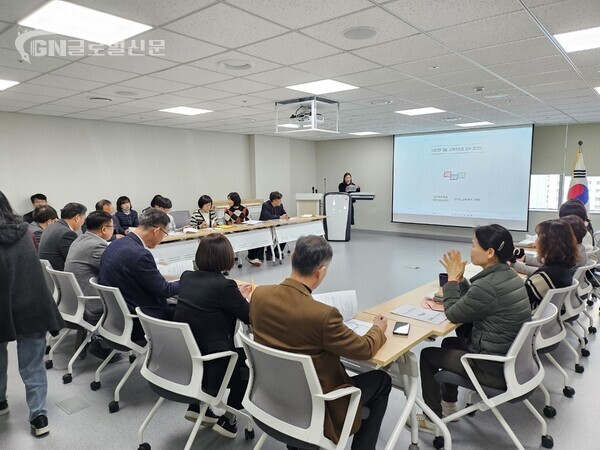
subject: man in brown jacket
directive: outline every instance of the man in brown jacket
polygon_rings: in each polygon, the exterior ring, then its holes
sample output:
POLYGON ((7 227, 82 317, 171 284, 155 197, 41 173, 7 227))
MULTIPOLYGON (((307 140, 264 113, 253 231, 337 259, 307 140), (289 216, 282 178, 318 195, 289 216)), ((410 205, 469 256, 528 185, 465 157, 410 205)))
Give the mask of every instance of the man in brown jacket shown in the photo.
MULTIPOLYGON (((304 236, 297 240, 292 259, 292 275, 278 285, 257 287, 250 303, 250 317, 256 342, 289 352, 311 355, 323 392, 327 393, 339 388, 355 386, 361 389, 360 405, 369 409, 369 416, 361 421, 361 408, 357 413, 352 430, 355 434, 351 449, 360 450, 375 449, 377 438, 386 409, 392 382, 388 374, 382 371, 372 371, 349 378, 340 360, 340 356, 357 360, 370 360, 386 341, 387 320, 382 316, 375 317, 371 329, 362 337, 344 325, 342 316, 337 309, 314 300, 311 293, 324 279, 333 255, 331 246, 324 238, 316 236, 304 236)), ((327 403, 324 427, 325 435, 334 442, 338 442, 348 404, 347 397, 327 403)))

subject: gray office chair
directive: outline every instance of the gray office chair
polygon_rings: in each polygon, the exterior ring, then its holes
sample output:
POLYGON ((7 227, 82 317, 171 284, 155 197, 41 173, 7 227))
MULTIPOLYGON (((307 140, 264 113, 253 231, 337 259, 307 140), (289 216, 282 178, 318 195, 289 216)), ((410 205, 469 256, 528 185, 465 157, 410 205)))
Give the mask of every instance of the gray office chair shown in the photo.
POLYGON ((177 228, 181 228, 189 225, 191 217, 191 215, 189 211, 185 210, 180 210, 178 211, 172 211, 169 213, 173 218, 175 223, 175 227, 177 228))
POLYGON ((242 404, 254 419, 257 424, 264 432, 253 450, 261 449, 268 435, 288 445, 310 450, 317 449, 340 450, 345 448, 360 402, 361 390, 355 387, 347 387, 323 394, 311 357, 307 355, 297 354, 274 349, 255 342, 244 330, 240 328, 238 335, 248 357, 247 361, 250 371, 249 383, 242 404), (325 416, 326 402, 344 397, 349 397, 349 404, 339 441, 336 445, 322 433, 325 416))
MULTIPOLYGON (((527 400, 544 379, 544 369, 535 348, 536 336, 542 326, 556 320, 558 309, 550 303, 541 313, 539 318, 525 323, 505 356, 482 354, 466 354, 461 357, 461 361, 468 376, 467 377, 445 370, 438 372, 434 377, 437 382, 454 384, 476 392, 481 399, 478 403, 466 407, 442 419, 444 423, 449 423, 461 417, 479 410, 484 411, 491 410, 518 449, 524 450, 523 446, 508 424, 497 409, 500 404, 523 402, 542 427, 541 443, 544 448, 553 448, 553 439, 547 432, 547 425, 543 418, 527 400), (474 361, 491 361, 503 363, 506 386, 505 390, 481 385, 476 376, 471 365, 474 361)), ((444 446, 443 436, 436 436, 434 443, 434 448, 439 449, 444 446)))
POLYGON ((104 338, 106 343, 113 349, 96 371, 94 380, 90 385, 91 390, 95 391, 101 388, 100 374, 118 351, 130 352, 129 360, 131 364, 115 389, 114 398, 109 404, 109 413, 119 412, 120 391, 135 368, 140 355, 145 354, 147 349, 146 342, 133 342, 131 337, 134 326, 135 315, 131 314, 119 288, 99 285, 96 278, 90 278, 90 285, 97 290, 104 304, 105 312, 104 318, 100 323, 97 333, 104 338))
POLYGON ((138 434, 140 444, 137 450, 151 450, 150 445, 142 438, 145 429, 165 399, 186 404, 202 402, 199 415, 185 446, 185 450, 189 450, 200 427, 208 406, 220 408, 246 419, 245 439, 254 439, 253 420, 248 414, 234 409, 223 403, 222 399, 228 385, 238 357, 237 353, 232 351, 220 352, 203 356, 200 351, 188 324, 157 319, 144 314, 138 306, 135 311, 143 327, 148 343, 148 349, 141 371, 142 376, 147 380, 152 390, 160 397, 140 428, 138 434), (209 394, 202 389, 203 367, 204 362, 229 357, 227 369, 217 394, 209 394))
POLYGON ((82 291, 73 273, 60 271, 46 267, 59 291, 58 308, 65 323, 66 327, 55 344, 50 349, 46 363, 46 368, 49 369, 53 367, 53 355, 56 350, 72 330, 82 330, 86 332, 86 337, 73 355, 68 364, 67 373, 62 376, 64 385, 70 383, 72 379, 73 365, 79 355, 90 341, 93 334, 95 333, 103 319, 105 313, 95 325, 85 320, 84 316, 86 300, 99 300, 100 298, 96 296, 84 296, 82 291))

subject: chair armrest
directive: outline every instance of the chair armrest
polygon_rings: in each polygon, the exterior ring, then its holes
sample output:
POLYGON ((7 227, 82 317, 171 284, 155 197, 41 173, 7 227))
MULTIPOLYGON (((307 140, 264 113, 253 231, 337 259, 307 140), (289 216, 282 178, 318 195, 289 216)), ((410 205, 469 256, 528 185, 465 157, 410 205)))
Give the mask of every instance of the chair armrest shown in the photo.
POLYGON ((515 359, 515 357, 511 357, 495 355, 481 354, 473 354, 469 353, 462 356, 461 360, 471 359, 476 360, 481 360, 495 362, 507 362, 511 360, 515 359))
POLYGON ((101 300, 101 297, 99 296, 81 296, 80 298, 84 300, 84 301, 98 299, 96 300, 101 300))
POLYGON ((461 362, 471 382, 475 388, 477 393, 485 404, 490 407, 490 400, 484 391, 471 366, 468 360, 477 360, 495 362, 500 362, 504 363, 515 360, 516 356, 511 356, 511 357, 495 355, 479 354, 473 354, 469 353, 461 356, 461 362))
POLYGON ((330 401, 346 396, 350 395, 356 392, 360 392, 360 389, 356 387, 347 387, 332 391, 327 394, 316 394, 315 397, 323 399, 325 401, 330 401))
POLYGON ((192 357, 193 360, 204 361, 209 361, 222 358, 229 357, 233 356, 233 355, 237 356, 237 353, 232 351, 227 351, 223 352, 220 352, 207 355, 205 355, 197 357, 192 357))

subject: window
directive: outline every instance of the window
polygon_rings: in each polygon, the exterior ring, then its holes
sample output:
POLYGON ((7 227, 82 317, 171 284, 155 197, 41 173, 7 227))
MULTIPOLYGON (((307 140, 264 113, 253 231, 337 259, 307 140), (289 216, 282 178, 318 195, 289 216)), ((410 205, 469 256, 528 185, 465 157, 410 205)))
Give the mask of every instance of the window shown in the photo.
MULTIPOLYGON (((589 212, 600 212, 600 176, 588 176, 587 179, 588 183, 589 195, 589 212)), ((571 176, 564 176, 563 187, 562 202, 566 201, 569 187, 571 180, 571 176)))
POLYGON ((559 204, 559 195, 561 184, 561 174, 545 174, 543 175, 531 175, 531 179, 529 205, 529 209, 536 210, 558 210, 559 204))

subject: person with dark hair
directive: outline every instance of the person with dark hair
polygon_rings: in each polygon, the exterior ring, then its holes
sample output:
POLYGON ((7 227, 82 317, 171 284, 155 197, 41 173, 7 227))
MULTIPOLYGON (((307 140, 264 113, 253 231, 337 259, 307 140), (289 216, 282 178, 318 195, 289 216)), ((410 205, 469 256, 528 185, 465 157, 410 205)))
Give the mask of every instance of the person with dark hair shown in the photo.
POLYGON ((227 200, 229 207, 224 213, 224 220, 227 225, 243 223, 245 221, 249 219, 249 213, 247 208, 241 204, 241 200, 240 195, 236 192, 232 192, 227 195, 227 200))
MULTIPOLYGON (((352 450, 374 450, 391 389, 391 377, 384 371, 376 370, 350 377, 340 361, 340 355, 355 360, 370 360, 386 341, 387 320, 382 316, 374 316, 373 325, 364 336, 358 335, 343 323, 343 317, 337 309, 317 301, 312 297, 312 293, 324 279, 333 256, 331 245, 322 237, 310 235, 298 238, 292 258, 292 275, 278 285, 256 287, 250 305, 250 316, 255 340, 264 345, 289 352, 306 354, 311 356, 324 394, 345 386, 357 386, 361 391, 360 405, 369 409, 369 415, 363 419, 359 407, 351 430, 354 434, 352 450)), ((347 399, 339 399, 326 403, 324 434, 334 442, 338 442, 348 403, 347 399)))
MULTIPOLYGON (((439 384, 433 377, 440 370, 447 370, 466 377, 466 373, 460 358, 467 353, 472 353, 505 356, 523 324, 532 318, 527 292, 520 277, 506 262, 515 262, 518 251, 514 248, 512 235, 504 227, 494 224, 476 228, 470 254, 471 262, 484 269, 468 281, 463 277, 466 264, 459 251, 452 250, 443 255, 440 261, 448 275, 448 281, 443 287, 444 312, 449 320, 456 323, 473 323, 469 336, 444 338, 440 348, 429 347, 422 350, 420 357, 420 375, 424 402, 441 418, 457 411, 458 386, 450 384, 439 384)), ((483 385, 502 389, 506 387, 502 364, 493 362, 480 362, 472 366, 477 378, 483 385)), ((418 414, 419 431, 435 434, 435 425, 426 415, 418 414)))
POLYGON ((132 209, 130 199, 126 196, 122 196, 118 198, 116 205, 117 211, 114 216, 119 225, 126 235, 128 233, 130 227, 137 227, 139 224, 138 213, 132 209))
POLYGON ((142 213, 146 211, 151 208, 155 208, 157 199, 162 197, 163 196, 159 194, 155 194, 157 195, 154 195, 150 202, 150 206, 143 209, 142 212, 142 213))
POLYGON ((61 219, 45 228, 41 236, 38 252, 40 259, 47 259, 55 270, 64 270, 64 265, 70 246, 77 237, 77 232, 81 227, 85 220, 87 209, 84 205, 77 203, 68 203, 61 211, 61 219))
MULTIPOLYGON (((100 284, 119 288, 132 313, 138 305, 143 312, 153 317, 166 320, 172 320, 173 309, 167 302, 167 298, 177 295, 179 291, 179 281, 168 283, 157 268, 153 255, 148 249, 155 248, 168 234, 169 217, 165 213, 156 208, 151 208, 140 215, 140 226, 124 237, 111 243, 102 255, 100 266, 99 280, 100 284)), ((143 339, 144 334, 139 322, 136 321, 132 335, 134 340, 143 339)))
POLYGON ((168 231, 170 232, 175 230, 176 228, 175 222, 173 216, 169 214, 169 213, 172 208, 172 204, 171 200, 165 197, 159 196, 153 199, 154 204, 154 208, 164 212, 168 216, 169 220, 168 231))
MULTIPOLYGON (((262 205, 259 220, 265 221, 270 220, 289 219, 289 216, 286 212, 282 202, 283 195, 277 191, 272 191, 269 196, 269 200, 264 202, 262 205)), ((273 256, 270 247, 262 248, 263 247, 251 250, 248 253, 249 260, 257 259, 262 262, 265 257, 265 249, 266 251, 266 261, 272 260, 273 256)), ((279 252, 276 247, 275 252, 276 257, 279 257, 279 252)), ((285 247, 285 243, 280 244, 282 252, 285 247)))
POLYGON ((29 225, 29 230, 33 235, 35 240, 36 246, 36 251, 39 247, 39 244, 43 230, 53 223, 58 220, 58 216, 56 211, 52 206, 47 205, 36 207, 33 212, 33 221, 29 225))
POLYGON ((214 227, 217 225, 217 220, 215 211, 213 207, 213 201, 211 197, 207 195, 202 195, 198 201, 198 210, 191 215, 190 224, 191 227, 199 229, 214 227))
POLYGON ((44 194, 40 193, 36 193, 29 198, 33 206, 33 210, 27 213, 23 216, 23 220, 28 223, 32 223, 34 221, 33 214, 36 207, 43 206, 47 205, 47 198, 44 194))
POLYGON ((65 325, 46 283, 38 257, 28 232, 28 227, 14 211, 5 195, 0 190, 0 377, 0 417, 10 412, 7 400, 8 366, 8 355, 7 346, 9 342, 16 341, 17 356, 20 375, 25 385, 26 399, 29 410, 29 421, 33 433, 37 438, 49 434, 46 403, 47 393, 47 380, 44 360, 47 331, 56 336, 65 325))
POLYGON ((113 234, 110 236, 109 241, 114 241, 115 239, 119 239, 125 236, 125 230, 121 227, 119 222, 114 215, 114 209, 112 203, 106 199, 102 199, 96 203, 95 208, 96 211, 101 211, 111 215, 113 223, 113 229, 112 227, 113 234))
POLYGON ((569 223, 560 219, 543 221, 536 226, 537 239, 536 244, 538 259, 544 263, 524 282, 530 301, 531 309, 535 310, 549 289, 560 288, 570 286, 572 282, 573 269, 577 263, 578 253, 576 237, 569 223))
MULTIPOLYGON (((352 180, 352 175, 348 172, 344 174, 342 182, 339 184, 338 189, 339 192, 344 192, 349 194, 355 192, 360 192, 360 186, 356 185, 352 180)), ((354 199, 352 199, 351 220, 351 225, 355 225, 354 216, 354 203, 357 201, 354 199)))
MULTIPOLYGON (((202 355, 206 355, 223 351, 234 351, 238 353, 238 359, 229 384, 230 392, 227 401, 228 405, 236 409, 243 409, 242 402, 248 380, 248 375, 243 348, 236 348, 233 340, 237 320, 250 324, 248 299, 251 292, 251 286, 247 284, 238 287, 235 281, 226 278, 222 273, 231 269, 234 264, 234 253, 230 242, 224 235, 215 233, 205 236, 200 239, 195 258, 198 271, 186 271, 181 275, 179 297, 173 320, 189 324, 202 355)), ((204 363, 203 389, 210 393, 217 393, 229 361, 222 359, 204 363)), ((219 418, 209 407, 205 416, 203 426, 213 426, 213 430, 226 437, 235 438, 237 431, 235 415, 227 412, 219 418)), ((199 415, 200 403, 190 404, 185 416, 189 420, 195 421, 199 415)))

